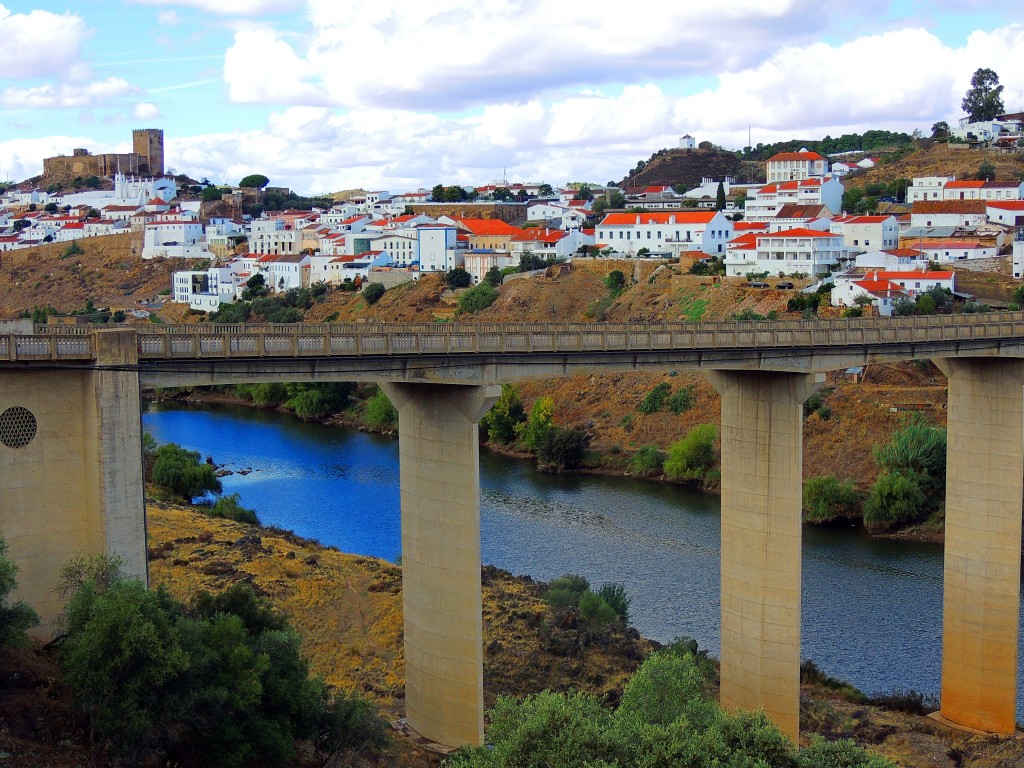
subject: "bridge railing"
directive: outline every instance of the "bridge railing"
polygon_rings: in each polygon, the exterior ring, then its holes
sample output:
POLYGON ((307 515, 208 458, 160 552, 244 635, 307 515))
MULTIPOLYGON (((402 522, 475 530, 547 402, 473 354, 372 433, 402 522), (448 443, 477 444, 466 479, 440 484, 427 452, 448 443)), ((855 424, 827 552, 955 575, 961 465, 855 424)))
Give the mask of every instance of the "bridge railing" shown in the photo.
MULTIPOLYGON (((147 359, 253 357, 297 357, 482 353, 585 352, 647 350, 856 346, 1015 338, 1024 340, 1024 311, 981 314, 823 320, 786 320, 743 322, 537 323, 494 323, 472 324, 430 323, 266 324, 157 325, 138 330, 139 357, 147 359)), ((83 326, 40 326, 49 332, 33 335, 0 336, 0 360, 88 359, 94 355, 91 329, 83 326)))
POLYGON ((40 334, 24 335, 12 334, 10 335, 0 335, 0 360, 9 361, 90 360, 95 358, 95 349, 92 335, 69 334, 40 334))

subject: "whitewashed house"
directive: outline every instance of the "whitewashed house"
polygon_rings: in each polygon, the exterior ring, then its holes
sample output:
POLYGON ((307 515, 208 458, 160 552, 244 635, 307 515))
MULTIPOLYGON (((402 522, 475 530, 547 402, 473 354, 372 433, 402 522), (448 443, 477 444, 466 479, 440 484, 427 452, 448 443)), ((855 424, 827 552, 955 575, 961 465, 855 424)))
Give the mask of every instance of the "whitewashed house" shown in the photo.
POLYGON ((150 259, 159 257, 170 258, 208 258, 212 256, 201 241, 203 237, 203 225, 199 222, 186 219, 168 219, 151 222, 145 226, 142 259, 150 259))
POLYGON ((767 161, 767 179, 769 183, 776 182, 799 181, 815 178, 821 178, 826 174, 828 164, 825 158, 817 153, 803 149, 797 152, 784 152, 776 154, 767 161))
POLYGON ((845 246, 850 253, 861 253, 872 250, 897 248, 899 238, 899 223, 894 215, 862 215, 860 216, 840 216, 832 220, 830 231, 843 236, 845 246))
POLYGON ((744 243, 744 247, 730 247, 724 260, 727 276, 743 276, 751 272, 757 273, 766 272, 771 276, 804 273, 813 276, 827 274, 848 255, 841 235, 810 229, 792 229, 773 233, 749 233, 741 237, 747 240, 753 239, 753 249, 744 243))
POLYGON ((635 257, 642 248, 654 253, 667 253, 677 257, 681 252, 698 251, 711 254, 724 253, 726 244, 734 237, 734 224, 721 211, 703 211, 697 212, 680 211, 674 212, 639 213, 608 213, 596 227, 595 242, 606 244, 621 253, 635 257))
POLYGON ((803 180, 771 183, 760 188, 747 196, 744 212, 744 221, 767 221, 775 217, 782 207, 788 205, 823 205, 834 213, 842 210, 843 184, 837 179, 808 178, 803 180))
POLYGON ((994 201, 986 203, 986 215, 989 223, 998 224, 1005 226, 1024 227, 1024 200, 1011 200, 1009 201, 994 201))

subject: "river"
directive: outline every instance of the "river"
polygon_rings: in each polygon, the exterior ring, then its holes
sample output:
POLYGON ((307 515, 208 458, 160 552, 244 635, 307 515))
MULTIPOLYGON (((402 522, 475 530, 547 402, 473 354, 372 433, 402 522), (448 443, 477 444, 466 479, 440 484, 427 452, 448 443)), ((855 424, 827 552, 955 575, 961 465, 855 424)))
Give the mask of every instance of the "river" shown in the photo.
MULTIPOLYGON (((645 635, 664 642, 686 634, 717 655, 719 646, 719 498, 664 484, 584 475, 551 476, 534 472, 531 462, 481 452, 481 534, 483 562, 545 580, 568 572, 583 573, 595 586, 610 581, 622 582, 631 598, 631 621, 645 635)), ((240 493, 243 505, 255 509, 264 524, 282 527, 348 552, 395 560, 400 553, 398 440, 303 421, 287 415, 238 406, 192 407, 160 403, 150 405, 143 415, 144 428, 160 442, 176 442, 235 470, 251 468, 253 472, 223 477, 224 493, 240 493)), ((804 528, 802 654, 827 671, 871 693, 903 689, 939 692, 941 659, 942 546, 874 539, 857 530, 804 528)), ((1018 720, 1024 710, 1018 674, 1018 720)))

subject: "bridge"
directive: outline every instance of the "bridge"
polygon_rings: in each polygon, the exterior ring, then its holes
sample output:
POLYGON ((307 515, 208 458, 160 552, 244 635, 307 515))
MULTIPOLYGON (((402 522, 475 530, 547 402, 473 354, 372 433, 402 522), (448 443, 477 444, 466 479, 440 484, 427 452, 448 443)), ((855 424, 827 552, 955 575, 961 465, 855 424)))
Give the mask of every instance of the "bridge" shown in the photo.
POLYGON ((38 608, 48 632, 62 608, 52 590, 59 566, 81 551, 118 553, 132 576, 147 579, 141 444, 140 388, 280 381, 378 381, 399 411, 407 720, 422 735, 444 744, 481 743, 483 736, 478 424, 506 382, 623 370, 703 369, 722 397, 721 702, 725 707, 762 708, 787 735, 798 739, 801 576, 802 404, 826 371, 860 364, 932 358, 949 378, 942 690, 939 719, 980 732, 1010 734, 1015 728, 1024 456, 1024 312, 957 316, 731 323, 209 325, 155 326, 139 330, 36 327, 34 332, 0 336, 0 525, 21 568, 20 596, 38 608))

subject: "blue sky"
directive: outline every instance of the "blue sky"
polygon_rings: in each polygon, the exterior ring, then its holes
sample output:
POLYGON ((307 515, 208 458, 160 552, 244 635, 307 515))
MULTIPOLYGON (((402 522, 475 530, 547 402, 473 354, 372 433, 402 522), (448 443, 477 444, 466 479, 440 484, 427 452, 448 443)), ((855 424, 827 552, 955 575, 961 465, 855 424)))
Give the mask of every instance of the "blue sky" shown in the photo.
POLYGON ((306 194, 357 187, 400 191, 446 183, 489 183, 505 173, 511 181, 612 181, 660 148, 675 146, 683 132, 733 149, 744 146, 749 122, 755 143, 879 128, 928 131, 934 121, 960 118, 959 103, 975 68, 990 67, 1000 75, 1008 108, 1024 108, 1024 13, 1019 2, 972 0, 732 0, 728 5, 667 0, 633 4, 596 0, 583 5, 525 0, 177 0, 86 0, 25 3, 0 0, 0 174, 15 181, 40 173, 43 157, 81 146, 97 151, 125 151, 134 127, 160 127, 166 132, 167 166, 196 177, 231 183, 254 171, 306 194))

